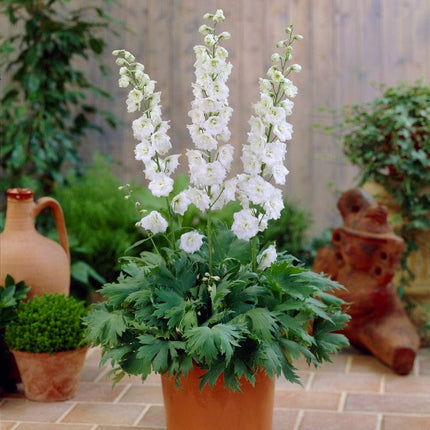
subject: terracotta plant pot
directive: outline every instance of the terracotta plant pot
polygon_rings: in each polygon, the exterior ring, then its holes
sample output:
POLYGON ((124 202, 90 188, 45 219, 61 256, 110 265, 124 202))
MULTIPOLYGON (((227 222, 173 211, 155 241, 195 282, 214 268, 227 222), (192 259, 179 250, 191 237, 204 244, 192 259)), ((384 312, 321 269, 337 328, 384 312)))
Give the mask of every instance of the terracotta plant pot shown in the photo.
POLYGON ((247 430, 271 430, 274 401, 275 381, 263 372, 259 372, 256 376, 256 382, 254 388, 247 380, 241 380, 241 392, 234 392, 225 388, 222 376, 212 389, 207 385, 200 391, 199 387, 200 381, 199 377, 205 372, 200 369, 196 368, 185 377, 181 378, 181 390, 175 386, 174 378, 170 378, 166 375, 161 376, 167 427, 167 430, 236 430, 240 429, 247 430))
POLYGON ((21 351, 11 350, 15 358, 21 377, 24 387, 25 396, 30 400, 45 402, 50 402, 66 400, 74 396, 77 390, 80 377, 86 354, 88 348, 84 347, 76 350, 58 352, 54 354, 44 353, 30 353, 21 351))

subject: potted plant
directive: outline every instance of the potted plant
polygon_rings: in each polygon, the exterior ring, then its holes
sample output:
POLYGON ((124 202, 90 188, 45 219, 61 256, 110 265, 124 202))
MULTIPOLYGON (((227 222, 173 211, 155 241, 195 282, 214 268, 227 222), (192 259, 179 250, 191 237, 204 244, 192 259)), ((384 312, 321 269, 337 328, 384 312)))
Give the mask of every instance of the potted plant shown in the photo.
POLYGON ((16 383, 19 382, 19 374, 14 360, 4 341, 4 334, 6 326, 16 317, 16 310, 21 300, 25 299, 30 288, 23 281, 17 282, 9 275, 7 275, 4 282, 4 286, 0 286, 0 391, 11 392, 16 392, 16 383))
MULTIPOLYGON (((394 87, 380 86, 381 95, 369 103, 345 107, 342 111, 342 119, 339 127, 340 137, 346 158, 360 169, 360 182, 379 202, 388 206, 391 213, 390 217, 396 232, 405 240, 406 246, 397 282, 406 287, 404 291, 406 299, 414 303, 411 316, 415 315, 419 319, 423 317, 424 326, 429 319, 426 307, 430 305, 430 268, 429 264, 430 254, 430 85, 422 80, 410 85, 404 82, 394 87)), ((424 337, 430 339, 428 328, 421 332, 424 337)))
POLYGON ((282 374, 291 382, 299 382, 293 361, 301 356, 316 365, 347 344, 346 338, 335 332, 345 325, 349 317, 342 311, 342 301, 329 294, 338 284, 302 267, 295 258, 285 253, 277 253, 274 243, 262 243, 259 238, 270 220, 279 218, 283 206, 282 193, 278 187, 284 183, 287 170, 284 165, 285 141, 291 138, 292 126, 285 119, 291 114, 296 88, 288 76, 301 69, 297 64, 289 65, 293 42, 302 38, 294 34, 292 25, 286 29, 286 39, 277 44, 283 51, 272 55, 273 64, 266 78, 260 80, 261 97, 250 120, 251 130, 242 155, 244 172, 226 180, 233 158, 233 148, 228 142, 230 135, 227 125, 233 110, 228 106, 228 88, 226 84, 231 68, 226 50, 221 44, 230 34, 218 31, 218 25, 225 20, 222 10, 204 16, 210 23, 199 28, 204 38, 204 45, 195 46, 196 62, 189 130, 195 148, 187 150, 190 183, 182 189, 175 189, 172 175, 178 164, 179 155, 168 155, 171 146, 167 122, 161 119, 160 93, 154 91, 155 84, 130 52, 123 50, 114 51, 120 70, 119 86, 131 86, 127 101, 128 112, 141 111, 141 116, 133 122, 134 135, 139 141, 135 149, 136 158, 142 161, 149 188, 165 207, 158 210, 144 211, 139 226, 147 231, 153 247, 136 257, 127 257, 117 282, 104 285, 100 292, 107 300, 94 305, 86 320, 89 341, 102 347, 102 362, 111 361, 116 381, 126 374, 141 375, 143 382, 152 371, 161 374, 168 430, 270 429, 274 394, 274 379, 282 374), (205 215, 197 230, 181 222, 188 211, 197 209, 205 215), (216 219, 216 212, 234 201, 239 205, 229 221, 216 219))
POLYGON ((24 387, 25 395, 28 399, 38 401, 59 401, 71 398, 76 392, 87 349, 84 339, 85 328, 82 320, 87 312, 83 302, 78 302, 73 297, 55 293, 46 293, 20 304, 16 312, 16 318, 7 325, 5 332, 5 341, 15 358, 24 387))

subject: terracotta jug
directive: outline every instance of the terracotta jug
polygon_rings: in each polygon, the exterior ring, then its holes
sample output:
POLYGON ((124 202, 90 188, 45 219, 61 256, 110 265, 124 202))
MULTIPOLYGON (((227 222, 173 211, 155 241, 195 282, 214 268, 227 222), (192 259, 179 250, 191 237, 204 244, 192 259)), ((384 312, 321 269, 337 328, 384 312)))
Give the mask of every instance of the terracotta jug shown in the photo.
POLYGON ((33 190, 21 188, 14 188, 7 191, 7 205, 5 227, 0 236, 0 284, 4 284, 7 273, 11 275, 16 282, 25 281, 31 288, 27 297, 39 296, 46 292, 52 293, 57 292, 68 296, 70 287, 70 256, 66 228, 62 209, 60 205, 55 199, 48 197, 43 197, 34 202, 33 197, 33 190), (34 220, 47 206, 52 210, 58 233, 60 244, 39 234, 34 226, 34 220))

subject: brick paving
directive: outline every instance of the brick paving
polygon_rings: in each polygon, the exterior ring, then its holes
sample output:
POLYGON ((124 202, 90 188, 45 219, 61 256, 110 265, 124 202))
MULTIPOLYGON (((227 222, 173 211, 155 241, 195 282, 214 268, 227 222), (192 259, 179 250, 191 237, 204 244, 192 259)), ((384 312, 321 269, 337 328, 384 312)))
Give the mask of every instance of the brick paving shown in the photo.
MULTIPOLYGON (((293 385, 282 379, 277 380, 273 426, 273 430, 430 430, 430 348, 420 350, 412 372, 407 376, 398 376, 371 356, 351 348, 332 357, 333 363, 326 363, 318 369, 310 368, 304 363, 297 363, 304 387, 293 385)), ((78 392, 72 400, 55 403, 39 403, 26 400, 21 392, 0 399, 0 430, 156 430, 165 429, 163 402, 159 377, 153 374, 143 385, 137 377, 126 378, 113 388, 107 376, 109 367, 98 367, 100 355, 98 348, 88 352, 78 392)))

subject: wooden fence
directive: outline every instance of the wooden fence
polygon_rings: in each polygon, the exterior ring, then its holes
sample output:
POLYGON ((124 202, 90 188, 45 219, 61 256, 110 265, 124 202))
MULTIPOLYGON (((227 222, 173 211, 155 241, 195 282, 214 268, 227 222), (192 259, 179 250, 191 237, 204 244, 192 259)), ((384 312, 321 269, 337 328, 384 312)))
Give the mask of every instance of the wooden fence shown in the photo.
MULTIPOLYGON (((104 62, 114 68, 109 80, 99 80, 95 66, 90 62, 85 65, 91 76, 113 95, 115 101, 99 106, 114 112, 127 123, 116 130, 108 130, 105 136, 92 135, 83 147, 87 158, 95 151, 110 152, 119 164, 118 170, 124 181, 142 177, 141 164, 134 160, 133 151, 135 143, 130 131, 130 125, 135 116, 126 112, 125 105, 126 91, 117 87, 117 69, 110 54, 112 49, 125 48, 134 53, 139 62, 143 62, 149 75, 158 82, 157 89, 162 91, 163 112, 165 119, 170 119, 171 135, 175 152, 183 151, 190 141, 186 126, 190 121, 187 115, 192 97, 190 84, 194 79, 194 61, 193 46, 202 42, 197 30, 206 11, 213 12, 218 8, 223 9, 228 21, 221 27, 231 33, 231 39, 223 44, 229 51, 233 69, 230 81, 230 104, 235 110, 230 126, 238 160, 241 144, 245 142, 251 107, 259 98, 258 77, 264 76, 277 41, 285 36, 284 29, 291 22, 304 39, 296 44, 293 52, 294 62, 302 64, 302 72, 294 76, 294 82, 299 88, 291 121, 294 127, 293 140, 288 144, 287 164, 290 174, 287 178, 286 193, 293 201, 312 213, 316 231, 339 223, 336 206, 339 193, 355 184, 356 170, 344 161, 341 148, 335 138, 313 127, 315 123, 330 125, 334 120, 329 114, 320 112, 320 108, 338 109, 347 104, 354 104, 371 100, 379 93, 371 86, 373 82, 395 85, 402 79, 412 82, 423 76, 430 78, 430 0, 118 0, 119 5, 111 7, 110 14, 124 23, 132 30, 117 38, 110 34, 105 35, 110 48, 106 50, 104 62)), ((74 3, 80 2, 87 4, 88 0, 70 0, 74 3)))

